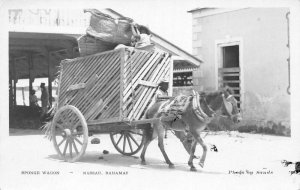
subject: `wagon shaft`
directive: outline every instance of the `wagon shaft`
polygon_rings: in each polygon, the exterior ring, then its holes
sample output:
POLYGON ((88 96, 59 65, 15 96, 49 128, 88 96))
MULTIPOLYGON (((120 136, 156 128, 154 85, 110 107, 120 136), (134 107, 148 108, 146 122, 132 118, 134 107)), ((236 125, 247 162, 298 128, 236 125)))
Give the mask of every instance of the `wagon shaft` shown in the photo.
POLYGON ((63 61, 61 64, 61 70, 59 90, 58 101, 58 108, 67 105, 72 105, 79 109, 84 116, 88 123, 107 122, 115 122, 136 120, 140 120, 143 116, 147 108, 152 100, 157 89, 155 85, 162 79, 170 78, 170 70, 172 62, 170 54, 160 51, 149 52, 140 50, 135 50, 131 52, 124 49, 119 49, 89 56, 63 61))

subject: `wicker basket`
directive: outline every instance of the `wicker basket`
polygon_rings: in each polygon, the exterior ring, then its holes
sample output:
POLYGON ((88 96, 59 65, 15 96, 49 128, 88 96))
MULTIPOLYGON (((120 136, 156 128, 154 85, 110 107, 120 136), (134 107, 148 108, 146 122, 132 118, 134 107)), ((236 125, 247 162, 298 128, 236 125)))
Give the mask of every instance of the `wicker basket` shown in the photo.
POLYGON ((79 48, 80 56, 85 56, 89 55, 106 51, 113 50, 116 46, 118 44, 108 43, 110 42, 105 42, 88 35, 84 35, 77 39, 79 48))

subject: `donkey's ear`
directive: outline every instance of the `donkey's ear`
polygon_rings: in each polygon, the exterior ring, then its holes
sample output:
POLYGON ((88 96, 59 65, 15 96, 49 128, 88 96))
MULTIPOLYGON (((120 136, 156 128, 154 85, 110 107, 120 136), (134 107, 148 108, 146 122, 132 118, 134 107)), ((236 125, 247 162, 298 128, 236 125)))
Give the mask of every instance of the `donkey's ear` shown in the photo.
POLYGON ((223 89, 224 93, 228 94, 232 94, 230 95, 234 94, 234 91, 231 89, 232 88, 226 85, 223 89))

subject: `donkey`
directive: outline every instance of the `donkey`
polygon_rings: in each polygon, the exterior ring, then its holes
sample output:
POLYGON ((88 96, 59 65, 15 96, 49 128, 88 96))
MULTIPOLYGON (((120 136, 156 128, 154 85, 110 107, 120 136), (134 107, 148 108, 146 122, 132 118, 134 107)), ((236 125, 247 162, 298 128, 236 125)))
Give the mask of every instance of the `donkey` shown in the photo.
POLYGON ((237 105, 237 101, 232 95, 232 90, 228 88, 224 88, 223 90, 214 92, 203 96, 201 99, 196 99, 195 95, 189 97, 189 101, 185 110, 181 115, 176 122, 172 121, 163 121, 163 115, 160 111, 162 107, 169 100, 157 102, 150 107, 147 111, 146 116, 147 119, 154 118, 159 118, 158 121, 148 125, 144 131, 145 140, 144 138, 144 146, 142 152, 140 156, 141 160, 141 164, 146 165, 145 154, 148 146, 152 140, 158 137, 158 145, 169 168, 174 168, 174 164, 170 160, 167 155, 165 151, 163 142, 164 136, 165 128, 170 129, 176 131, 183 131, 188 130, 192 135, 194 139, 191 146, 190 155, 188 162, 191 171, 197 171, 193 164, 194 154, 198 142, 203 148, 203 153, 200 160, 199 165, 204 168, 204 164, 206 157, 207 149, 207 145, 203 141, 200 135, 201 131, 205 129, 207 124, 215 117, 217 112, 221 112, 222 116, 226 116, 236 123, 240 122, 242 118, 241 117, 237 105), (209 118, 204 120, 199 117, 199 113, 195 110, 195 99, 198 106, 209 118), (181 122, 184 125, 177 125, 181 122))

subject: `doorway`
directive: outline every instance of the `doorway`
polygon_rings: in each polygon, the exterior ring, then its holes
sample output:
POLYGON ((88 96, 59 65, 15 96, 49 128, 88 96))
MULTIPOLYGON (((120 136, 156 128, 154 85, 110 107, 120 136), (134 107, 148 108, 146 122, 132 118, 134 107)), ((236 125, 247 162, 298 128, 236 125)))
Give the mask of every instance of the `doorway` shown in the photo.
POLYGON ((218 72, 219 82, 219 88, 227 86, 231 87, 234 93, 234 96, 238 102, 238 107, 241 108, 241 86, 240 57, 240 45, 238 44, 222 44, 219 48, 220 52, 219 56, 219 60, 220 60, 218 72))

